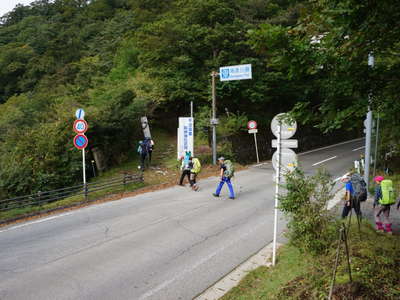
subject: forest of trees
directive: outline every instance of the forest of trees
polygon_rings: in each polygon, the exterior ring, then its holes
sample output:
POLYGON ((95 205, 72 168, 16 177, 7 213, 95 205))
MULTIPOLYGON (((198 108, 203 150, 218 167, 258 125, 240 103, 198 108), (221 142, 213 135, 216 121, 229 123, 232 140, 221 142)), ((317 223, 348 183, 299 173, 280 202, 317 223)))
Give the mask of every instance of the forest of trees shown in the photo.
POLYGON ((253 67, 253 80, 217 84, 219 111, 230 110, 232 118, 243 116, 267 121, 278 112, 291 111, 302 123, 317 127, 323 132, 342 129, 360 128, 370 100, 370 107, 380 115, 385 145, 397 146, 400 139, 400 71, 400 10, 389 0, 154 0, 38 0, 27 6, 20 5, 0 19, 0 198, 73 184, 80 175, 80 153, 72 146, 74 111, 79 107, 84 107, 90 127, 88 134, 90 146, 101 149, 112 165, 123 162, 140 134, 138 118, 145 114, 158 121, 187 111, 188 103, 193 100, 198 111, 206 115, 210 105, 210 72, 221 66, 251 63, 253 67), (374 69, 367 66, 368 53, 373 53, 376 63, 374 69))

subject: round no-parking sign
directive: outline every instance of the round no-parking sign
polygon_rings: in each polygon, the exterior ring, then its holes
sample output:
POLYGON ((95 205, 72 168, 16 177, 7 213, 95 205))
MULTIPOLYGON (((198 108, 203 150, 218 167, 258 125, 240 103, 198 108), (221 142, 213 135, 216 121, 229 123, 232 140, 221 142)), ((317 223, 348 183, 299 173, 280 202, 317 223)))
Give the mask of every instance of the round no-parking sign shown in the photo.
POLYGON ((88 144, 88 138, 83 134, 79 134, 75 136, 73 140, 74 145, 76 148, 81 150, 86 148, 88 144))
POLYGON ((253 129, 257 129, 257 122, 253 120, 249 121, 248 120, 247 127, 250 131, 251 130, 253 129))

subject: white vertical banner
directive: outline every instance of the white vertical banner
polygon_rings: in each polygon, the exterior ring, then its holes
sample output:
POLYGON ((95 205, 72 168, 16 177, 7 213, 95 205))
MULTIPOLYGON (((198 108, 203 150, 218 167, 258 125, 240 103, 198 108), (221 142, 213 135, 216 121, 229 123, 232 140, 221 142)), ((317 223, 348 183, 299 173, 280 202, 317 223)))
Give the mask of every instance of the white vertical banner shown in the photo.
POLYGON ((182 149, 181 144, 181 140, 180 129, 178 126, 177 131, 177 159, 180 160, 181 156, 182 149))
POLYGON ((149 138, 151 139, 150 127, 149 126, 148 120, 146 116, 142 117, 141 118, 141 122, 143 133, 145 138, 149 138))
POLYGON ((185 153, 185 152, 190 151, 193 156, 194 154, 194 119, 190 117, 179 117, 178 140, 178 159, 186 154, 185 153))

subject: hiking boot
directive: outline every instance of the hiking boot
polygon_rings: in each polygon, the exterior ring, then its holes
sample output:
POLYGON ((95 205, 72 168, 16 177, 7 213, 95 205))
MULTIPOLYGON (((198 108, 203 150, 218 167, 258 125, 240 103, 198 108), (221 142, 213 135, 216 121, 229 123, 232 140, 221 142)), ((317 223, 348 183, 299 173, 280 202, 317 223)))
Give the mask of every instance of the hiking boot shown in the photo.
POLYGON ((219 195, 215 193, 211 194, 215 197, 219 197, 219 195))

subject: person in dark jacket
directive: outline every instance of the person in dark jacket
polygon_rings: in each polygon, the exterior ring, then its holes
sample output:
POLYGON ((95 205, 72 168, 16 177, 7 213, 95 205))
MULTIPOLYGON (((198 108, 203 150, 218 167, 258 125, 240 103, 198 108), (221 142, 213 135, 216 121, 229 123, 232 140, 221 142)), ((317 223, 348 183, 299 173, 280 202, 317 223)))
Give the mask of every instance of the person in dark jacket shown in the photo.
POLYGON ((140 156, 140 167, 138 167, 142 170, 140 171, 144 171, 145 167, 145 162, 148 152, 146 144, 142 141, 139 141, 139 145, 137 151, 140 156))
POLYGON ((149 164, 151 164, 152 157, 152 153, 154 148, 154 142, 151 138, 147 137, 146 137, 144 141, 145 145, 146 143, 147 155, 149 164))
POLYGON ((192 167, 193 169, 193 164, 191 158, 191 152, 186 152, 184 157, 182 157, 181 170, 182 171, 179 183, 179 185, 183 186, 183 181, 185 177, 186 175, 190 184, 191 182, 191 177, 190 179, 191 171, 192 167))

